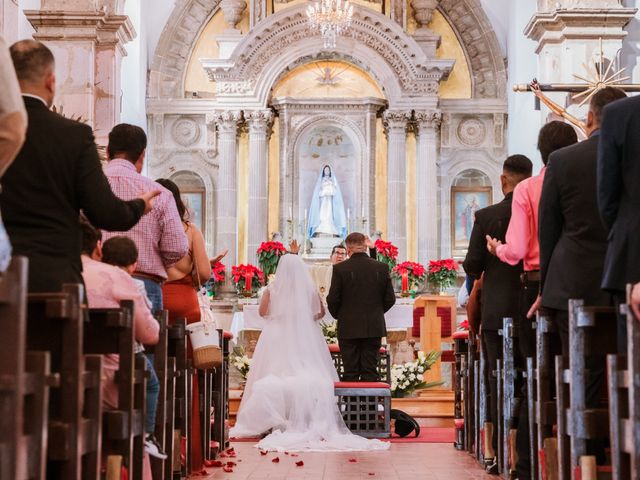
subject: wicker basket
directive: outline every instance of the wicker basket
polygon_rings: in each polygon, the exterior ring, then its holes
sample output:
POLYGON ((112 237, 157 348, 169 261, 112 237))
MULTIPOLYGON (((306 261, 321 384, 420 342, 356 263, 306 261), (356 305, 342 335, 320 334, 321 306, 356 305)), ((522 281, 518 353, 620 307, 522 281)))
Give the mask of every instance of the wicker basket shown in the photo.
POLYGON ((193 365, 199 369, 210 369, 219 367, 222 363, 222 349, 218 346, 208 346, 202 347, 193 350, 193 365))
POLYGON ((193 350, 193 363, 196 368, 201 369, 209 369, 219 367, 222 363, 222 352, 220 338, 220 334, 213 323, 201 322, 190 324, 186 327, 193 350))

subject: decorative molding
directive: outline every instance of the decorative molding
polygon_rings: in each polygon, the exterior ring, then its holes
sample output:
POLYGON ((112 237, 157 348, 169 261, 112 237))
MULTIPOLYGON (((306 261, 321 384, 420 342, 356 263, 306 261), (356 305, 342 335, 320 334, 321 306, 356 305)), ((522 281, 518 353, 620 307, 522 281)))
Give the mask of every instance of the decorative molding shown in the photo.
POLYGON ((464 145, 470 147, 475 147, 482 144, 485 140, 486 136, 486 128, 484 122, 476 117, 471 116, 464 118, 460 121, 456 130, 456 135, 459 141, 464 145))
POLYGON ((230 29, 235 30, 236 25, 240 20, 244 11, 247 6, 247 2, 244 0, 220 0, 220 7, 223 12, 225 22, 226 22, 230 29))
POLYGON ((383 114, 383 122, 386 134, 405 132, 411 119, 411 110, 386 110, 383 114))
POLYGON ((462 45, 470 67, 473 85, 473 96, 485 98, 506 98, 506 85, 507 77, 505 60, 496 36, 491 24, 478 0, 440 0, 439 10, 453 27, 462 45))
POLYGON ((438 111, 416 111, 414 114, 416 124, 418 128, 417 130, 418 134, 422 133, 425 130, 439 131, 442 122, 443 116, 442 112, 438 111))
POLYGON ((245 119, 249 129, 249 133, 267 133, 269 130, 273 121, 274 115, 272 110, 268 109, 261 110, 257 110, 245 111, 245 119))
POLYGON ((199 140, 201 135, 201 130, 199 124, 195 119, 187 117, 178 117, 173 124, 171 131, 173 140, 181 146, 186 147, 196 144, 199 140))
POLYGON ((239 125, 242 118, 242 112, 238 110, 226 110, 214 113, 214 120, 217 126, 219 134, 233 134, 235 135, 239 133, 239 125))

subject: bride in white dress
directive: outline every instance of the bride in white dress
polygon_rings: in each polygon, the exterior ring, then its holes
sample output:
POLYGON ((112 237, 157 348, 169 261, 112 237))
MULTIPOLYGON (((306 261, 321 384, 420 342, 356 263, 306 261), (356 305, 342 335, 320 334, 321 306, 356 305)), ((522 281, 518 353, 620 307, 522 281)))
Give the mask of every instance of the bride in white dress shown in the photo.
POLYGON ((254 437, 271 432, 255 446, 263 450, 280 451, 336 451, 381 450, 389 448, 388 442, 369 440, 351 433, 344 424, 334 396, 334 384, 338 377, 325 340, 316 320, 324 316, 324 309, 316 288, 303 261, 297 255, 285 255, 280 259, 275 278, 265 291, 260 306, 260 315, 268 319, 256 347, 236 423, 230 432, 231 438, 254 437))

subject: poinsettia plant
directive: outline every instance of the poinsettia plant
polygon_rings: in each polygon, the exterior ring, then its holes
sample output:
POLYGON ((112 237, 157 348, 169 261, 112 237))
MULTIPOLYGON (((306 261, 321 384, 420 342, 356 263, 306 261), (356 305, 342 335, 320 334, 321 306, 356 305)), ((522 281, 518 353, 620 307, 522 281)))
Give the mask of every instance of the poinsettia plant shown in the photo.
POLYGON ((426 271, 424 266, 416 262, 406 261, 399 264, 393 268, 391 274, 394 279, 400 279, 403 292, 413 291, 417 290, 426 277, 426 271))
POLYGON ((453 259, 444 259, 438 260, 430 261, 427 275, 427 279, 430 285, 440 289, 445 289, 453 286, 458 275, 458 263, 453 259))
POLYGON ((398 249, 391 242, 387 242, 380 239, 377 239, 375 243, 376 254, 377 260, 387 264, 391 270, 395 267, 398 254, 398 249))
POLYGON ((256 253, 259 265, 267 279, 270 275, 275 273, 280 257, 286 253, 286 249, 281 242, 273 241, 262 242, 256 253))
POLYGON ((223 284, 225 280, 226 273, 226 269, 225 265, 218 261, 212 261, 210 262, 212 271, 211 275, 205 286, 205 287, 211 296, 215 296, 217 288, 223 284))
POLYGON ((255 293, 264 283, 264 275, 262 270, 251 264, 241 264, 232 267, 232 279, 238 293, 251 294, 255 293))

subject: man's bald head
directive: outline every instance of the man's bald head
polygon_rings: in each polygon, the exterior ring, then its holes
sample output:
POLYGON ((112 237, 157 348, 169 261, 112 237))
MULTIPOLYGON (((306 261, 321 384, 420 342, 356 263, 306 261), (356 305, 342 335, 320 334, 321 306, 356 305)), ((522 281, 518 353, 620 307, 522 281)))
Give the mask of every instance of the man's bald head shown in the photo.
POLYGON ((54 57, 50 49, 40 42, 28 39, 16 42, 10 48, 10 52, 16 74, 23 93, 27 93, 39 96, 43 98, 51 105, 55 91, 55 79, 54 72, 55 62, 54 57))

